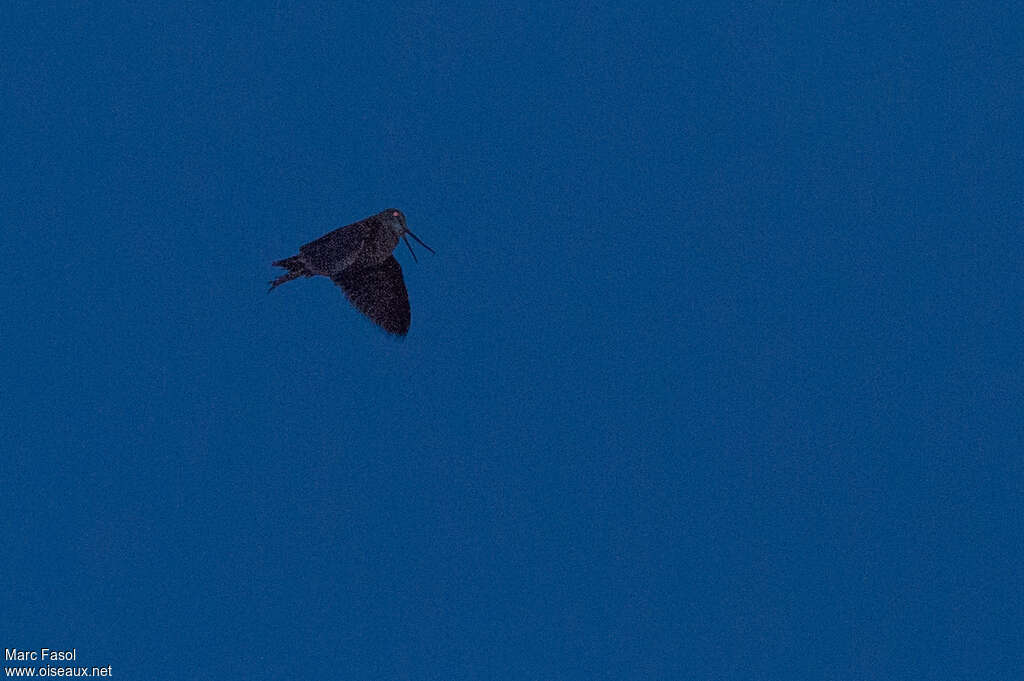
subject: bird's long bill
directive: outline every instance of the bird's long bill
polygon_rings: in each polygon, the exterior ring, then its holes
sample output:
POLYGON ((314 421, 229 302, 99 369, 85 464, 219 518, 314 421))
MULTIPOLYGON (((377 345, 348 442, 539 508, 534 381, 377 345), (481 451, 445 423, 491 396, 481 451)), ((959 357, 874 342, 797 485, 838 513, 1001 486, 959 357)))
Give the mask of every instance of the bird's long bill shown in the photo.
POLYGON ((411 254, 414 259, 414 261, 418 263, 418 259, 415 254, 415 253, 411 247, 411 245, 408 241, 408 240, 403 233, 402 238, 405 243, 406 243, 407 247, 410 251, 411 254))
MULTIPOLYGON (((433 254, 437 255, 434 250, 426 244, 407 228, 406 227, 405 232, 411 236, 419 243, 433 254)), ((408 241, 406 241, 406 242, 408 246, 408 241)))

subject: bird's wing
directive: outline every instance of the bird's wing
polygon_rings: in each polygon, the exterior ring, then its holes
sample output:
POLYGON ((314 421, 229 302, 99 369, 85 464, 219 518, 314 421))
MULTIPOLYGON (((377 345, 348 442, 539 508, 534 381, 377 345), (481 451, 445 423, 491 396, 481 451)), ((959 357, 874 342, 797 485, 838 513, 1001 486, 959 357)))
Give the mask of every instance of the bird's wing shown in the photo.
POLYGON ((389 333, 404 336, 408 332, 411 317, 409 301, 400 266, 397 260, 391 255, 378 266, 359 269, 351 268, 333 276, 332 280, 341 287, 352 304, 361 312, 389 333))

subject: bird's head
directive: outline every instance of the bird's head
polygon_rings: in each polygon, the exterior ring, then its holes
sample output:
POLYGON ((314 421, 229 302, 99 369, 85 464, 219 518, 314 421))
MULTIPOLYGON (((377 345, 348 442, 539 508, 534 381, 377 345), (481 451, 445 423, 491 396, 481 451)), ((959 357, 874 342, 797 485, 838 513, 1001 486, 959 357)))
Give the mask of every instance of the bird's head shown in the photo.
POLYGON ((384 220, 385 224, 399 237, 403 239, 413 256, 414 260, 417 260, 415 255, 405 235, 412 236, 415 240, 432 253, 434 253, 433 249, 428 246, 407 228, 404 214, 398 209, 390 208, 379 214, 384 220))
POLYGON ((406 232, 406 220, 404 215, 400 210, 390 208, 378 214, 385 224, 400 237, 406 232))

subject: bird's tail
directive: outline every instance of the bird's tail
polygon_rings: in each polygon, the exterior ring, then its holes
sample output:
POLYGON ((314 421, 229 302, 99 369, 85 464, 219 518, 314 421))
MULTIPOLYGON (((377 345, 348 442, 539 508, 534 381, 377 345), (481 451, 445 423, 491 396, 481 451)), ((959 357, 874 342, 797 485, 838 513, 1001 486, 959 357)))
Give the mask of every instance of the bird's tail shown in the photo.
POLYGON ((312 276, 307 270, 305 264, 301 261, 299 256, 292 256, 292 257, 273 262, 273 266, 285 268, 290 271, 271 281, 268 293, 278 286, 301 276, 312 276))

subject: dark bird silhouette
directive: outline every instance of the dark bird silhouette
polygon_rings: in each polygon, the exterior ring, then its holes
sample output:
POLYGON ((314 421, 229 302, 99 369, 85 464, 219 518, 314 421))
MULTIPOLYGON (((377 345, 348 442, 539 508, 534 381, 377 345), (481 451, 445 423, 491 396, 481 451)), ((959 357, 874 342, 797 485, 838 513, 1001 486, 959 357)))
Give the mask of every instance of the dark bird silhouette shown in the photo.
POLYGON ((273 266, 285 268, 289 271, 272 281, 269 290, 298 277, 327 276, 340 286, 351 303, 361 312, 389 333, 401 336, 407 335, 410 324, 410 307, 400 265, 392 254, 401 237, 416 260, 415 254, 405 236, 409 235, 431 252, 435 252, 407 228, 404 214, 396 209, 389 209, 365 219, 332 231, 317 239, 300 247, 297 255, 273 262, 273 266))

